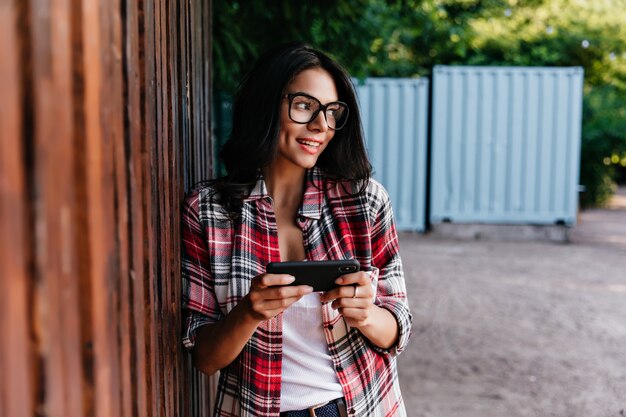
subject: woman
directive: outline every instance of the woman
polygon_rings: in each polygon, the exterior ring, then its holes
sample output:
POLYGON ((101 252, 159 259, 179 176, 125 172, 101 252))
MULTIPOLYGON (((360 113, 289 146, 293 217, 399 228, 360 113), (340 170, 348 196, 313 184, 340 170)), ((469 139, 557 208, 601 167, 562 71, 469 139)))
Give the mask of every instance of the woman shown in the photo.
POLYGON ((382 186, 371 179, 355 94, 347 73, 326 55, 302 43, 281 46, 262 57, 243 82, 234 101, 233 131, 221 153, 228 175, 192 192, 186 201, 183 217, 183 304, 188 313, 184 343, 192 349, 195 366, 209 375, 220 371, 215 416, 406 416, 398 383, 395 356, 404 349, 409 337, 411 322, 395 228, 388 196, 382 186), (361 270, 338 278, 336 288, 324 293, 314 293, 309 286, 287 286, 294 277, 264 273, 269 261, 357 259, 361 270))

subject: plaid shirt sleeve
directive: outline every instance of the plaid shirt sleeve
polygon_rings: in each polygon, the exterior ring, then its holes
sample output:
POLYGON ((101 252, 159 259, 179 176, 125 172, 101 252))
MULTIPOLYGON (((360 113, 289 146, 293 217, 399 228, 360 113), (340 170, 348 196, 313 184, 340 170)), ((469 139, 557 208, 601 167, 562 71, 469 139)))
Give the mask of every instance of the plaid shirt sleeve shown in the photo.
POLYGON ((373 276, 372 280, 377 283, 377 289, 376 304, 380 307, 387 309, 394 315, 398 324, 399 332, 398 342, 392 349, 382 349, 372 344, 374 350, 380 353, 388 353, 395 356, 405 349, 409 340, 412 321, 412 316, 409 309, 402 263, 399 251, 399 243, 389 196, 382 186, 377 185, 372 191, 377 196, 371 201, 378 202, 373 219, 371 240, 372 250, 372 266, 374 275, 378 270, 378 277, 373 276))
POLYGON ((222 319, 223 315, 220 309, 212 287, 213 283, 210 261, 210 256, 207 245, 206 230, 201 223, 199 216, 199 210, 200 192, 195 191, 186 198, 183 207, 181 232, 182 236, 181 270, 182 280, 182 298, 183 308, 187 315, 183 338, 183 344, 189 348, 194 346, 197 330, 204 325, 216 322, 222 319))

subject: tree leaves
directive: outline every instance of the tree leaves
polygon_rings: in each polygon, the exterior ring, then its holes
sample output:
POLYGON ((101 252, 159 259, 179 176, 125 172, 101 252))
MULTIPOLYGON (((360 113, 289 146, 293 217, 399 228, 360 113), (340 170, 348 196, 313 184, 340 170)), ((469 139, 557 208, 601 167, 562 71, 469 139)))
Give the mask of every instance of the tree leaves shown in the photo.
POLYGON ((565 0, 321 0, 314 2, 294 2, 290 0, 252 1, 243 2, 213 1, 214 89, 231 93, 258 55, 279 42, 294 40, 306 41, 330 54, 345 66, 352 75, 358 77, 375 76, 408 77, 429 75, 434 64, 494 65, 581 66, 585 69, 585 102, 581 182, 590 190, 611 182, 611 172, 602 162, 606 153, 626 153, 626 118, 618 110, 626 100, 626 0, 579 1, 565 0), (584 173, 594 171, 596 180, 584 173))

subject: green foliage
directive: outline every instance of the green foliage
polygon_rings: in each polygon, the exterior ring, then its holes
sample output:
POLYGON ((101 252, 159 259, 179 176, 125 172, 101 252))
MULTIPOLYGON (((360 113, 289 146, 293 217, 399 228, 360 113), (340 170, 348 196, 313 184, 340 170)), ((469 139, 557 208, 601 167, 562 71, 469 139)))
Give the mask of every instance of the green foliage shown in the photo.
POLYGON ((294 2, 290 0, 273 0, 271 1, 213 1, 213 55, 214 87, 218 90, 232 93, 240 80, 259 54, 282 42, 293 41, 305 41, 325 51, 349 67, 352 74, 356 76, 364 76, 370 48, 376 28, 370 15, 369 0, 336 1, 324 0, 313 2, 294 2))
POLYGON ((626 108, 624 104, 626 100, 626 94, 610 84, 597 87, 589 87, 585 95, 584 108, 583 138, 582 143, 581 183, 585 185, 588 191, 582 195, 581 204, 585 206, 604 205, 615 191, 614 179, 619 171, 615 168, 626 166, 626 108))
POLYGON ((434 64, 550 66, 582 66, 585 71, 585 89, 581 173, 581 182, 587 189, 581 202, 584 206, 603 204, 614 188, 612 182, 617 172, 613 163, 606 164, 606 158, 626 154, 626 0, 356 0, 301 2, 276 0, 241 2, 214 2, 214 85, 217 90, 232 92, 245 71, 260 52, 281 41, 304 40, 334 56, 355 76, 413 77, 429 75, 434 64))

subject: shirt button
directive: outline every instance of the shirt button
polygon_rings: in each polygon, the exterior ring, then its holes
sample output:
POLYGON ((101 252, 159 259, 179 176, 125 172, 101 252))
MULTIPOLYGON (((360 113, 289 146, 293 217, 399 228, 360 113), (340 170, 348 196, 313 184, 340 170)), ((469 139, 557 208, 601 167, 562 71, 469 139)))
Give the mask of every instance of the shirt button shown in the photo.
POLYGON ((334 326, 331 324, 330 324, 326 327, 330 330, 333 330, 334 326))
POLYGON ((303 216, 298 216, 297 222, 298 221, 300 223, 304 223, 306 220, 307 219, 303 216))
POLYGON ((342 372, 343 371, 343 367, 341 365, 337 365, 336 369, 338 372, 342 372))

